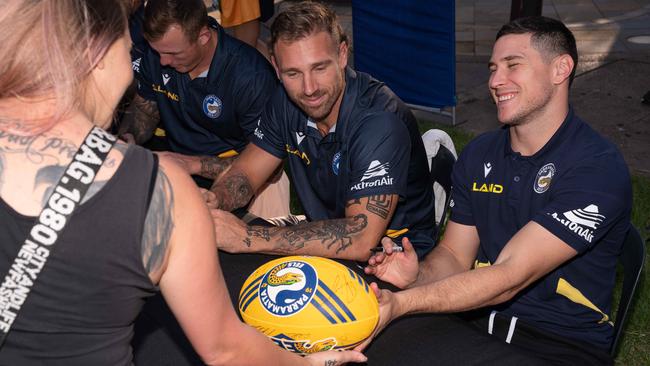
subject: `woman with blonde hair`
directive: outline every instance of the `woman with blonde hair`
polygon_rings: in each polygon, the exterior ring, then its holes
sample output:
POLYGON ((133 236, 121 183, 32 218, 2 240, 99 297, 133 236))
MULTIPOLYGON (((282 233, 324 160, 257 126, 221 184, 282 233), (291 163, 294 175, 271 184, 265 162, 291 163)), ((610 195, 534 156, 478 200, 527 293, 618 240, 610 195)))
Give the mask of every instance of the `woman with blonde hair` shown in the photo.
POLYGON ((132 79, 126 5, 118 1, 96 0, 0 0, 0 34, 4 35, 0 47, 0 163, 0 300, 0 365, 128 365, 133 362, 129 343, 133 333, 133 322, 145 299, 160 290, 204 363, 235 365, 335 365, 352 361, 364 361, 366 357, 356 352, 328 352, 304 358, 280 349, 260 333, 240 322, 233 311, 219 266, 211 218, 198 190, 182 170, 162 157, 159 162, 146 149, 118 142, 103 130, 110 125, 114 108, 132 79))

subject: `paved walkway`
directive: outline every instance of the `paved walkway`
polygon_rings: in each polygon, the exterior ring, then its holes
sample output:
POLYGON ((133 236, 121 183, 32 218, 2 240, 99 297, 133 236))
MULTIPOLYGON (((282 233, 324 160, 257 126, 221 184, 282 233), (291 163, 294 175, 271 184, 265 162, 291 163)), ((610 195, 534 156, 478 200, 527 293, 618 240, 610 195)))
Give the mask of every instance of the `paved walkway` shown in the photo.
MULTIPOLYGON (((580 58, 576 78, 571 93, 571 102, 577 113, 603 134, 616 143, 622 151, 630 168, 636 173, 650 177, 650 107, 640 103, 642 97, 650 88, 650 44, 633 43, 629 40, 650 38, 650 0, 543 0, 543 15, 562 20, 572 31, 576 39, 580 58)), ((494 117, 494 106, 488 94, 487 81, 489 74, 486 67, 497 30, 509 20, 511 0, 456 0, 457 97, 457 124, 461 128, 477 134, 497 127, 498 123, 494 117)))
MULTIPOLYGON (((650 40, 650 0, 543 0, 543 14, 564 21, 576 37, 580 58, 577 77, 572 88, 571 102, 578 114, 620 147, 632 172, 650 177, 650 106, 641 104, 641 98, 650 88, 650 44, 630 42, 637 37, 650 40)), ((487 64, 498 28, 509 20, 511 0, 456 0, 456 84, 457 94, 456 123, 459 128, 477 134, 499 127, 493 104, 488 94, 487 81, 489 75, 487 64)), ((350 1, 338 0, 329 2, 336 11, 345 30, 352 36, 352 9, 350 1)), ((427 118, 448 124, 450 119, 430 114, 427 118)), ((288 5, 289 1, 276 0, 277 8, 281 9, 288 5)), ((263 28, 262 39, 268 38, 268 29, 263 28)))

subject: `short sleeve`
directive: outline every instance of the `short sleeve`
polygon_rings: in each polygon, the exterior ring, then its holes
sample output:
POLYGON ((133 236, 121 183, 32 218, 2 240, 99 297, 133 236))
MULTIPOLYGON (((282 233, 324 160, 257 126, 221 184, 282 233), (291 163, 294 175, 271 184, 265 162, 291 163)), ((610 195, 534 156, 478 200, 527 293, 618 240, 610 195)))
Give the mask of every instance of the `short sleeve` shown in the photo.
POLYGON ((406 126, 394 113, 383 112, 366 116, 363 121, 353 133, 348 142, 349 166, 349 185, 346 200, 380 194, 397 194, 404 197, 408 176, 408 170, 410 159, 411 144, 410 137, 406 126))
POLYGON ((532 218, 538 223, 580 253, 584 252, 598 242, 617 224, 623 219, 627 219, 631 208, 631 185, 627 168, 622 162, 603 159, 581 162, 581 166, 573 168, 565 174, 553 178, 551 184, 551 199, 547 205, 532 218))
POLYGON ((278 85, 271 99, 266 104, 260 117, 255 124, 256 125, 250 138, 252 143, 269 153, 280 159, 285 159, 287 154, 285 148, 286 140, 283 135, 286 127, 282 124, 290 117, 286 112, 282 112, 286 109, 284 102, 282 86, 278 85))
POLYGON ((237 117, 240 126, 248 140, 251 140, 257 127, 257 123, 261 116, 267 102, 278 84, 275 76, 270 69, 264 69, 247 78, 246 82, 240 84, 235 95, 237 102, 237 117))
POLYGON ((158 59, 151 49, 147 49, 141 57, 132 61, 132 65, 134 76, 137 81, 138 93, 141 97, 148 100, 155 101, 155 95, 152 87, 153 83, 152 72, 152 62, 160 63, 158 59))
POLYGON ((463 151, 454 165, 452 172, 452 189, 450 205, 451 209, 451 213, 450 220, 463 225, 475 226, 475 222, 472 213, 471 206, 468 174, 466 170, 466 162, 471 150, 471 146, 467 146, 463 151))

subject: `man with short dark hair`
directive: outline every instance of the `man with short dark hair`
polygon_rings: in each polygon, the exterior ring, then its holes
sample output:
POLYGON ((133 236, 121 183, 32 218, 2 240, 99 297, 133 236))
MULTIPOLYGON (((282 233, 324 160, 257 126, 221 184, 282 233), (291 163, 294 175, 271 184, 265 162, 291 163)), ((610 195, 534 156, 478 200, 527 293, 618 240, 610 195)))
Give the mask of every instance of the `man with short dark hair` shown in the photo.
POLYGON ((334 13, 324 5, 314 2, 302 2, 293 5, 278 15, 271 28, 271 60, 283 84, 272 96, 255 131, 253 140, 227 173, 212 186, 209 206, 229 211, 246 203, 252 193, 286 158, 296 192, 310 222, 290 227, 268 228, 245 225, 227 212, 213 210, 215 229, 219 233, 219 248, 231 252, 257 252, 273 254, 304 254, 346 259, 366 260, 385 233, 397 239, 408 236, 422 256, 434 246, 434 200, 425 151, 414 116, 405 104, 384 84, 361 72, 356 72, 347 66, 348 43, 334 13))
MULTIPOLYGON (((367 353, 372 360, 384 342, 398 341, 404 334, 394 333, 409 324, 411 333, 421 332, 439 364, 495 363, 502 364, 612 364, 609 352, 613 330, 610 312, 617 259, 630 222, 631 186, 628 170, 619 150, 578 117, 569 105, 569 88, 575 73, 577 54, 574 36, 561 22, 543 17, 531 17, 513 21, 499 30, 489 65, 490 71, 489 88, 497 108, 497 116, 504 128, 477 137, 462 151, 453 173, 452 213, 442 241, 419 265, 410 243, 405 239, 403 252, 393 252, 387 240, 384 244, 386 252, 371 258, 366 272, 405 290, 396 292, 375 289, 380 299, 381 321, 378 331, 391 321, 406 314, 473 312, 464 314, 483 334, 463 328, 467 324, 449 327, 450 320, 440 315, 405 319, 384 332, 367 353), (463 352, 447 353, 440 349, 462 346, 463 352), (436 333, 441 329, 447 330, 443 337, 436 333)), ((421 362, 401 358, 404 364, 415 365, 421 362)), ((408 354, 410 345, 405 343, 400 355, 408 354)), ((396 360, 385 354, 385 365, 396 360)))
MULTIPOLYGON (((226 34, 213 18, 209 17, 202 0, 149 0, 144 11, 143 33, 152 48, 140 59, 135 60, 133 64, 139 84, 138 94, 133 102, 135 112, 131 121, 121 128, 121 135, 130 134, 138 144, 146 142, 152 135, 161 122, 164 129, 164 139, 159 140, 156 149, 172 151, 166 153, 182 165, 189 173, 203 178, 195 178, 200 185, 208 189, 213 180, 231 164, 232 157, 244 149, 257 126, 262 109, 277 84, 277 79, 271 66, 265 58, 253 48, 226 34)), ((288 214, 288 182, 285 175, 283 184, 287 187, 284 199, 287 210, 283 214, 288 214)))

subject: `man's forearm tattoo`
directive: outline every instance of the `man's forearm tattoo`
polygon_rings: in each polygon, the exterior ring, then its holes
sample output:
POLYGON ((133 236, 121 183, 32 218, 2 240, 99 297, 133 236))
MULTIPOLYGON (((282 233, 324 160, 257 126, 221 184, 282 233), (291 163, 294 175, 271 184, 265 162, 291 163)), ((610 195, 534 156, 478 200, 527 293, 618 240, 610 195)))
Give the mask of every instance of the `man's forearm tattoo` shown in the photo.
POLYGON ((234 157, 232 158, 206 157, 200 159, 201 165, 201 170, 200 175, 207 178, 211 179, 215 179, 219 177, 232 163, 234 161, 234 157))
POLYGON ((244 240, 244 243, 247 247, 251 247, 252 241, 251 239, 257 237, 262 239, 267 242, 271 240, 271 231, 273 228, 262 227, 256 226, 247 226, 247 236, 244 240))
POLYGON ((324 365, 327 366, 335 366, 337 362, 333 360, 326 360, 324 365))
POLYGON ((346 203, 345 208, 347 208, 357 204, 361 204, 361 200, 358 198, 350 200, 346 203))
POLYGON ((366 209, 370 212, 382 218, 383 219, 387 219, 389 215, 390 211, 391 203, 391 195, 375 195, 369 197, 367 202, 366 209))
POLYGON ((156 102, 147 100, 137 95, 136 96, 133 101, 133 116, 126 117, 123 122, 127 125, 124 128, 120 128, 121 133, 127 132, 132 134, 134 136, 136 143, 141 144, 145 142, 151 138, 157 125, 160 123, 160 115, 156 102))
POLYGON ((276 248, 286 252, 292 252, 296 250, 304 248, 306 244, 320 244, 328 249, 335 249, 337 254, 345 250, 352 245, 352 238, 357 234, 367 227, 368 222, 366 214, 359 214, 354 217, 339 219, 317 221, 288 227, 274 228, 249 227, 247 230, 247 238, 244 239, 244 244, 250 247, 251 241, 254 237, 260 238, 267 242, 274 240, 277 242, 276 248))
POLYGON ((242 207, 248 203, 252 197, 254 193, 253 189, 246 175, 242 173, 234 173, 215 183, 211 189, 211 191, 215 193, 220 209, 227 211, 242 207))
POLYGON ((150 274, 159 270, 164 262, 166 252, 174 225, 173 219, 174 197, 171 184, 162 167, 160 167, 158 173, 148 212, 146 216, 141 246, 142 260, 146 270, 150 274))

